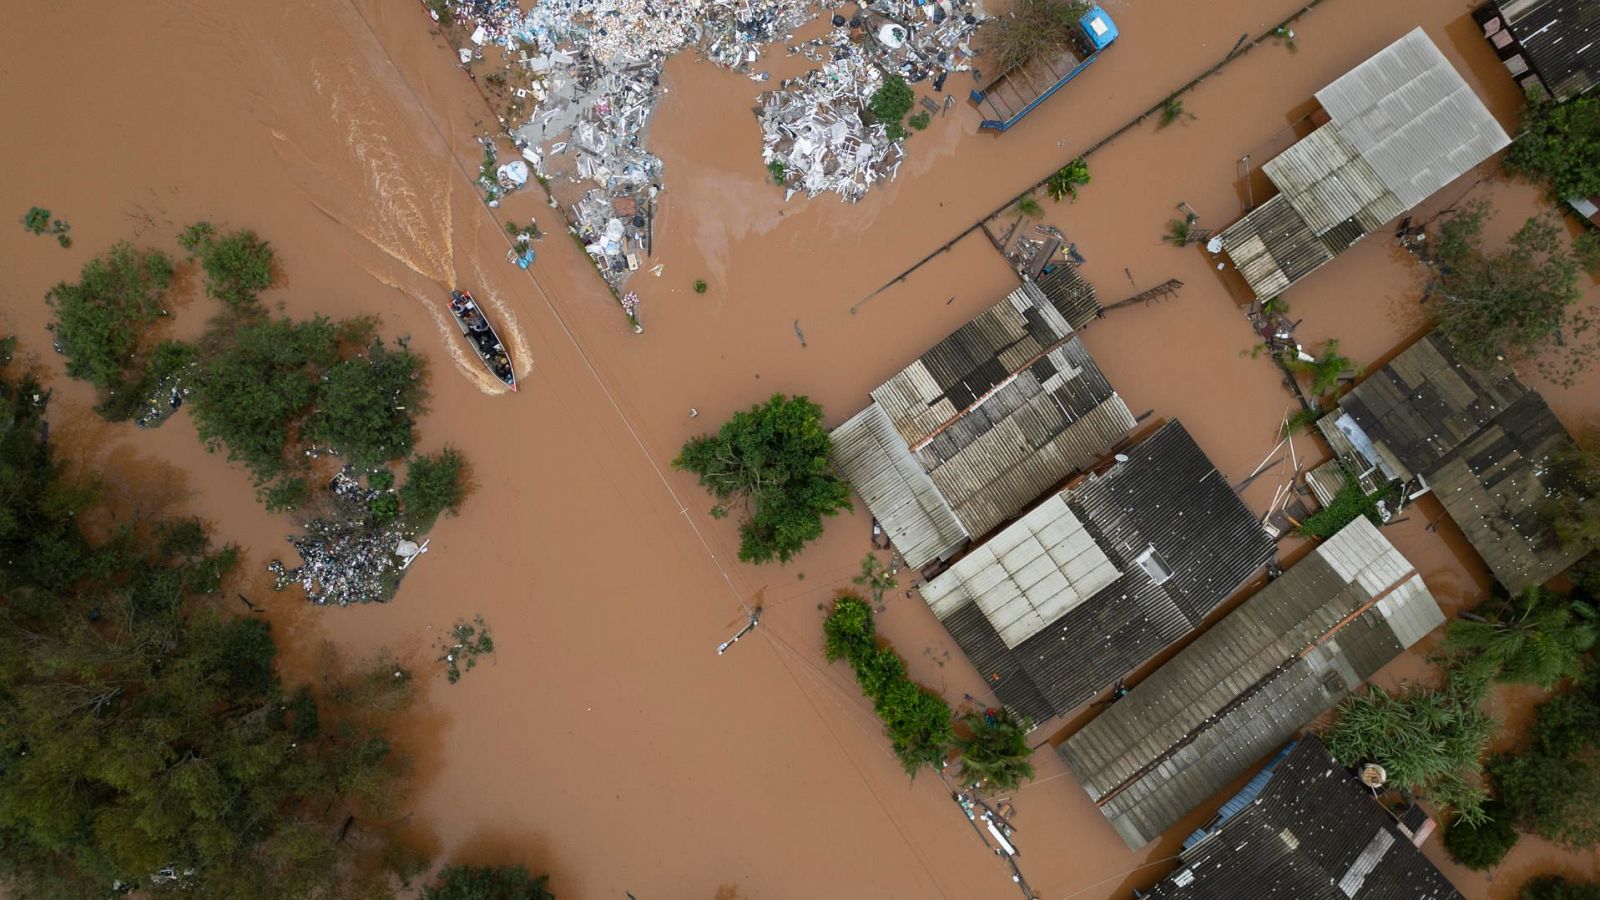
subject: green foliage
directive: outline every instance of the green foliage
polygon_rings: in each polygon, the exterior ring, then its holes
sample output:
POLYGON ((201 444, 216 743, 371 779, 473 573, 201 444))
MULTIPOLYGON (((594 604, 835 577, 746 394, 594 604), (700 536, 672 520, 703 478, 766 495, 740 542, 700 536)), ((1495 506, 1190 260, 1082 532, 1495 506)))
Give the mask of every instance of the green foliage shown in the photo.
POLYGON ((45 409, 31 380, 0 376, 0 485, 8 499, 0 523, 0 843, 0 878, 14 897, 100 897, 119 879, 149 892, 232 898, 387 897, 395 871, 384 862, 406 855, 387 839, 390 804, 400 795, 399 764, 367 712, 373 705, 341 702, 351 671, 324 667, 328 701, 321 710, 307 693, 286 691, 274 674, 275 647, 265 620, 222 616, 212 598, 237 555, 232 548, 212 548, 196 522, 137 519, 87 533, 77 524, 86 499, 62 474, 37 426, 45 409), (361 822, 362 841, 340 841, 341 825, 353 815, 361 822), (177 883, 153 891, 152 876, 169 866, 179 875, 177 883))
POLYGON ((1262 306, 1262 312, 1266 315, 1286 315, 1289 310, 1289 304, 1279 295, 1268 299, 1262 306))
POLYGON ((1528 683, 1549 690, 1563 679, 1576 675, 1582 669, 1584 654, 1596 643, 1595 610, 1535 585, 1515 598, 1500 597, 1478 607, 1473 618, 1459 618, 1448 623, 1443 647, 1457 656, 1460 667, 1472 676, 1512 683, 1528 683))
POLYGON ((874 553, 869 552, 862 560, 861 572, 851 580, 871 593, 874 603, 881 603, 886 590, 893 588, 895 584, 895 574, 883 565, 874 553))
POLYGON ((369 510, 374 520, 380 524, 394 520, 399 514, 399 500, 397 495, 393 493, 383 493, 372 499, 369 505, 369 510))
POLYGON ((927 129, 931 122, 931 114, 926 110, 922 110, 912 115, 907 119, 907 124, 919 132, 927 129))
POLYGON ((1345 370, 1359 370, 1349 358, 1338 353, 1339 341, 1335 339, 1328 339, 1319 357, 1311 362, 1307 362, 1292 354, 1284 356, 1288 365, 1294 371, 1309 374, 1312 380, 1311 393, 1316 396, 1324 396, 1334 389, 1345 370))
POLYGON ((839 597, 824 624, 825 652, 829 660, 845 659, 852 665, 863 692, 874 701, 875 710, 885 724, 895 754, 908 774, 914 776, 922 766, 941 767, 955 738, 948 704, 940 697, 909 680, 902 660, 890 648, 878 648, 870 606, 859 596, 846 594, 839 597))
POLYGON ((915 96, 913 91, 902 77, 896 74, 887 74, 881 86, 873 93, 867 104, 867 111, 870 115, 870 121, 883 124, 889 132, 888 136, 891 141, 902 139, 905 135, 901 121, 914 105, 915 96))
POLYGON ((1023 215, 1036 218, 1042 216, 1043 212, 1043 208, 1036 198, 1031 193, 1023 196, 1017 201, 1017 208, 1023 215))
POLYGON ((163 313, 162 302, 171 282, 173 262, 160 251, 138 249, 123 241, 89 262, 82 269, 78 283, 58 283, 49 293, 57 318, 52 328, 67 360, 67 373, 95 385, 102 402, 138 381, 143 363, 142 346, 150 327, 163 313))
POLYGON ((1091 180, 1086 162, 1081 156, 1060 169, 1047 180, 1046 191, 1057 203, 1069 197, 1075 202, 1080 186, 1087 185, 1091 180))
POLYGON ((702 435, 687 442, 673 461, 673 467, 698 474, 700 483, 720 501, 744 500, 748 515, 741 525, 740 560, 761 564, 776 559, 785 562, 822 532, 822 518, 851 508, 848 484, 834 474, 829 463, 831 439, 821 424, 821 409, 804 396, 789 397, 776 393, 767 403, 736 414, 714 435, 702 435))
POLYGON ((424 900, 554 900, 554 895, 547 889, 548 875, 533 876, 524 866, 473 866, 457 865, 445 867, 437 876, 436 883, 425 886, 423 890, 424 900))
POLYGON ((1369 496, 1363 491, 1357 478, 1346 472, 1345 483, 1325 507, 1309 516, 1300 525, 1298 531, 1303 536, 1318 538, 1329 538, 1359 516, 1364 516, 1376 525, 1382 522, 1376 505, 1381 501, 1392 502, 1397 494, 1393 485, 1385 485, 1369 496))
POLYGON ((444 652, 440 659, 444 666, 448 682, 454 685, 459 679, 463 671, 475 668, 478 657, 491 654, 494 649, 492 638, 483 618, 480 614, 470 623, 461 620, 453 627, 448 637, 442 640, 440 647, 444 652))
POLYGON ((36 235, 42 235, 48 232, 52 212, 48 209, 35 206, 30 208, 21 219, 23 227, 30 233, 36 235))
POLYGON ((1513 754, 1497 756, 1488 766, 1498 795, 1521 828, 1578 850, 1600 845, 1600 727, 1600 686, 1586 680, 1540 705, 1530 728, 1528 744, 1513 754))
POLYGON ((768 163, 766 167, 769 177, 773 183, 780 186, 785 183, 787 171, 785 162, 778 160, 773 160, 768 163))
POLYGON ((1444 219, 1434 246, 1439 266, 1437 279, 1429 290, 1440 329, 1448 335, 1461 359, 1470 365, 1487 366, 1509 356, 1533 356, 1547 376, 1567 384, 1593 353, 1592 342, 1575 340, 1593 324, 1586 314, 1573 308, 1584 296, 1578 279, 1587 260, 1571 249, 1558 222, 1548 218, 1529 218, 1497 253, 1483 249, 1482 230, 1491 208, 1484 202, 1477 202, 1444 219))
POLYGON ((1394 694, 1374 685, 1347 698, 1339 705, 1334 723, 1323 736, 1330 751, 1342 765, 1353 766, 1372 760, 1385 767, 1391 784, 1427 797, 1440 807, 1453 807, 1463 821, 1472 825, 1486 820, 1482 806, 1486 796, 1479 780, 1482 758, 1497 723, 1482 710, 1483 683, 1461 678, 1448 678, 1443 688, 1411 687, 1394 694))
POLYGON ((1298 408, 1287 416, 1283 429, 1284 436, 1290 435, 1306 431, 1329 411, 1319 406, 1298 408))
POLYGON ((310 500, 311 490, 309 481, 303 476, 285 476, 274 481, 261 492, 261 499, 267 511, 276 513, 303 508, 310 500))
POLYGON ((1512 145, 1504 162, 1509 170, 1531 178, 1548 181, 1556 199, 1588 197, 1600 194, 1600 96, 1589 95, 1560 103, 1533 101, 1525 108, 1522 123, 1523 132, 1512 145))
MULTIPOLYGON (((1545 493, 1538 508, 1541 517, 1564 547, 1600 547, 1600 454, 1584 450, 1574 443, 1568 443, 1559 448, 1548 458, 1545 476, 1545 493)), ((1591 589, 1590 594, 1600 593, 1591 589)))
POLYGON ((316 406, 306 423, 307 438, 331 449, 359 468, 370 468, 410 454, 414 441, 413 417, 425 396, 421 380, 423 361, 401 341, 396 349, 388 350, 380 339, 373 342, 364 355, 338 362, 328 370, 316 392, 316 406))
POLYGON ((209 222, 199 222, 187 227, 180 235, 179 242, 192 258, 198 258, 207 276, 206 288, 209 294, 236 310, 254 308, 258 292, 271 286, 274 255, 269 243, 261 239, 252 231, 243 228, 222 236, 209 222))
POLYGON ((1009 710, 1003 708, 992 712, 970 712, 962 718, 971 736, 958 740, 963 776, 968 783, 982 781, 996 788, 1009 791, 1017 789, 1034 775, 1034 768, 1030 761, 1032 752, 1025 737, 1033 725, 1028 719, 1015 717, 1009 710))
POLYGON ((708 289, 708 283, 703 279, 698 279, 694 281, 692 286, 695 293, 700 294, 705 294, 708 289))
POLYGON ((1524 884, 1519 894, 1519 900, 1600 900, 1600 883, 1574 881, 1558 875, 1543 875, 1531 879, 1524 884))
POLYGON ((1177 121, 1185 115, 1184 103, 1176 94, 1165 99, 1161 107, 1158 128, 1164 128, 1177 121))
POLYGON ((998 73, 1006 73, 1074 45, 1078 39, 1080 16, 1089 9, 1087 3, 1062 0, 1014 0, 1006 14, 992 18, 982 26, 982 52, 991 61, 986 65, 998 73))
POLYGON ((1460 817, 1453 819, 1444 829, 1444 844, 1451 857, 1471 869, 1486 870, 1498 865, 1519 839, 1514 820, 1496 800, 1490 799, 1482 805, 1483 819, 1475 824, 1460 817))
POLYGON ((1174 218, 1169 221, 1168 235, 1164 236, 1165 240, 1177 246, 1186 246, 1191 236, 1194 220, 1191 216, 1183 218, 1174 218))
POLYGON ((399 490, 399 497, 404 515, 415 531, 420 533, 429 529, 440 514, 446 512, 454 515, 465 497, 466 485, 466 460, 455 448, 447 446, 437 453, 414 456, 408 463, 405 481, 399 490))
POLYGON ((285 455, 292 431, 310 411, 322 375, 338 361, 339 326, 320 316, 306 322, 264 317, 235 322, 230 328, 210 335, 192 384, 191 408, 199 436, 211 450, 226 448, 229 459, 244 463, 261 482, 273 478, 286 469, 285 455))
POLYGON ((379 491, 387 491, 393 488, 395 481, 394 473, 386 467, 372 472, 367 479, 368 488, 379 491))

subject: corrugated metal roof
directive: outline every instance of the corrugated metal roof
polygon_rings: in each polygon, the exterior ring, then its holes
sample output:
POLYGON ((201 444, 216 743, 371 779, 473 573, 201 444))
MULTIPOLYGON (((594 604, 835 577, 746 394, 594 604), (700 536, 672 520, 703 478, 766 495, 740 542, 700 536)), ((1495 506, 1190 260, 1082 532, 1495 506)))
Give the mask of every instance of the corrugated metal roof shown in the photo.
POLYGON ((1408 561, 1364 518, 1358 518, 1236 609, 1064 743, 1059 752, 1124 840, 1135 849, 1154 839, 1297 732, 1310 720, 1443 620, 1441 612, 1408 561))
POLYGON ((1285 195, 1279 193, 1222 232, 1219 236, 1228 255, 1259 299, 1268 299, 1280 293, 1292 283, 1332 259, 1334 255, 1285 195))
POLYGON ((949 556, 966 542, 968 534, 917 459, 912 455, 881 408, 875 402, 833 431, 833 461, 838 472, 856 489, 902 555, 909 560, 929 561, 949 556))
POLYGON ((1600 0, 1517 0, 1498 4, 1500 11, 1533 67, 1554 97, 1563 100, 1573 98, 1600 84, 1600 0))
POLYGON ((1369 232, 1403 212, 1405 207, 1383 183, 1374 169, 1341 135, 1337 127, 1330 123, 1320 127, 1262 166, 1263 170, 1315 233, 1320 236, 1351 219, 1358 220, 1364 232, 1369 232))
POLYGON ((1563 548, 1541 521, 1537 509, 1545 493, 1545 459, 1572 439, 1541 398, 1504 365, 1480 369, 1461 365, 1443 334, 1433 331, 1339 399, 1341 415, 1324 417, 1317 424, 1339 452, 1347 454, 1358 472, 1376 464, 1386 476, 1407 480, 1418 474, 1425 477, 1446 509, 1506 588, 1514 593, 1557 575, 1584 553, 1581 547, 1563 548))
POLYGON ((1179 870, 1154 886, 1147 895, 1158 900, 1463 900, 1461 893, 1416 849, 1394 819, 1359 781, 1332 759, 1319 739, 1307 735, 1277 767, 1260 797, 1201 841, 1183 851, 1179 870))
POLYGON ((1345 141, 1365 160, 1406 210, 1415 205, 1511 142, 1507 134, 1420 26, 1315 94, 1345 141))
POLYGON ((1176 420, 1127 452, 1129 459, 1046 502, 1045 509, 1006 528, 972 551, 978 558, 968 567, 963 559, 924 588, 924 597, 1004 703, 1037 718, 1068 711, 1181 636, 1273 557, 1273 545, 1256 520, 1176 420), (1081 558, 1029 556, 1027 564, 1037 566, 1018 577, 1003 561, 1053 525, 1083 529, 1119 576, 1086 598, 1078 597, 1061 615, 1010 648, 999 632, 1011 622, 1002 615, 998 624, 985 616, 979 598, 991 590, 1000 595, 987 606, 1004 610, 1024 583, 1054 583, 1051 568, 1065 580, 1081 558), (1172 571, 1171 577, 1157 582, 1136 560, 1152 545, 1172 571), (1077 525, 1070 525, 1057 513, 1063 504, 1077 525))
POLYGON ((1050 270, 1040 274, 1034 281, 1055 308, 1074 329, 1081 329, 1100 316, 1102 312, 1094 287, 1080 276, 1076 266, 1058 261, 1050 270))

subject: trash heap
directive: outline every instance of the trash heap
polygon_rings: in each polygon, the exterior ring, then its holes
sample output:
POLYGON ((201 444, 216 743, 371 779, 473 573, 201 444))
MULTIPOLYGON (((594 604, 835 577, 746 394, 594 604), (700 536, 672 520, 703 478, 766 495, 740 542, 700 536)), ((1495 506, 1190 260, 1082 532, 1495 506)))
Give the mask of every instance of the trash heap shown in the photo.
POLYGON ((301 558, 301 565, 289 570, 280 559, 271 561, 266 568, 275 575, 275 591, 298 582, 310 601, 318 605, 344 605, 388 601, 397 590, 406 558, 396 552, 407 537, 403 524, 397 518, 382 523, 372 515, 371 504, 382 492, 369 489, 358 482, 348 465, 331 480, 327 488, 330 495, 327 513, 306 523, 304 535, 287 537, 301 558))
MULTIPOLYGON (((815 60, 828 59, 822 68, 782 84, 778 90, 763 95, 758 115, 763 133, 763 160, 774 180, 787 188, 786 199, 803 190, 810 198, 829 190, 851 203, 862 198, 873 184, 893 179, 903 159, 903 140, 890 141, 884 123, 867 124, 867 108, 887 72, 897 74, 913 85, 931 78, 934 90, 941 93, 950 72, 971 70, 971 37, 983 19, 975 0, 943 0, 933 3, 910 0, 872 0, 852 16, 834 15, 832 33, 788 50, 815 60)), ((951 95, 942 105, 924 97, 925 110, 943 112, 955 104, 951 95)))

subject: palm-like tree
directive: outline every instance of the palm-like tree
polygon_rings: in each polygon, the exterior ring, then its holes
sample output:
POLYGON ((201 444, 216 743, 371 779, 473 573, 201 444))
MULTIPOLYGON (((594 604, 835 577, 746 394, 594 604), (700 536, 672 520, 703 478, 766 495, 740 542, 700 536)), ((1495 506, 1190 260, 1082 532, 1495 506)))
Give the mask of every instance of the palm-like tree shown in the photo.
POLYGON ((1562 679, 1579 673, 1583 654, 1596 644, 1596 611, 1590 606, 1535 586, 1516 597, 1491 601, 1473 617, 1457 619, 1447 626, 1444 649, 1463 655, 1466 670, 1504 682, 1535 684, 1548 690, 1562 679))
POLYGON ((1026 735, 1033 725, 1029 719, 1014 717, 1009 710, 1002 709, 994 712, 970 712, 963 717, 963 722, 971 732, 971 737, 958 740, 963 774, 968 782, 983 781, 1001 789, 1014 790, 1024 781, 1033 777, 1034 768, 1029 760, 1032 750, 1027 746, 1026 735))

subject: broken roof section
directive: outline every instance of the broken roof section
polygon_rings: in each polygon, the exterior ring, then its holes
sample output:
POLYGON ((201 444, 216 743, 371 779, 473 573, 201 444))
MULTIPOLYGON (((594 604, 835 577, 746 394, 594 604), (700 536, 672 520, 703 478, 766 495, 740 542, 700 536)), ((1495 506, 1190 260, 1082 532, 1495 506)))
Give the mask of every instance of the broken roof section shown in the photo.
POLYGON ((1067 711, 1186 633, 1273 557, 1273 542, 1179 422, 1172 421, 1126 453, 1127 460, 1049 498, 1017 522, 1000 531, 923 588, 922 595, 1003 704, 1039 721, 1067 711))
POLYGON ((1413 830, 1403 827, 1356 778, 1334 760, 1320 740, 1308 734, 1277 765, 1260 796, 1181 853, 1181 868, 1146 892, 1154 900, 1330 900, 1463 900, 1462 896, 1414 844, 1413 830))
POLYGON ((1069 739, 1058 751, 1130 849, 1137 849, 1156 838, 1300 731, 1304 725, 1444 621, 1442 612, 1413 567, 1366 518, 1360 516, 1285 573, 1255 594, 1069 739))
POLYGON ((1557 100, 1571 99, 1600 84, 1600 0, 1502 0, 1494 5, 1499 15, 1484 22, 1485 35, 1500 54, 1514 77, 1525 75, 1530 65, 1547 92, 1557 100))
POLYGON ((874 403, 833 431, 835 466, 856 488, 908 563, 915 568, 954 554, 971 536, 983 536, 1069 475, 1097 460, 1134 427, 1134 417, 1106 380, 1067 322, 1036 286, 1027 283, 945 339, 871 393, 874 403))
POLYGON ((1351 460, 1355 472, 1378 471, 1384 478, 1406 481, 1421 475, 1504 587, 1514 594, 1559 574, 1585 553, 1583 546, 1563 547, 1542 521, 1538 508, 1548 492, 1544 480, 1549 456, 1573 441, 1539 394, 1526 386, 1506 364, 1482 369, 1462 365, 1444 334, 1434 330, 1340 398, 1337 412, 1320 419, 1318 426, 1337 454, 1351 460))
POLYGON ((1221 233, 1222 244, 1259 299, 1269 298, 1452 181, 1509 143, 1509 137, 1420 26, 1315 94, 1331 120, 1261 167, 1281 193, 1221 233))

